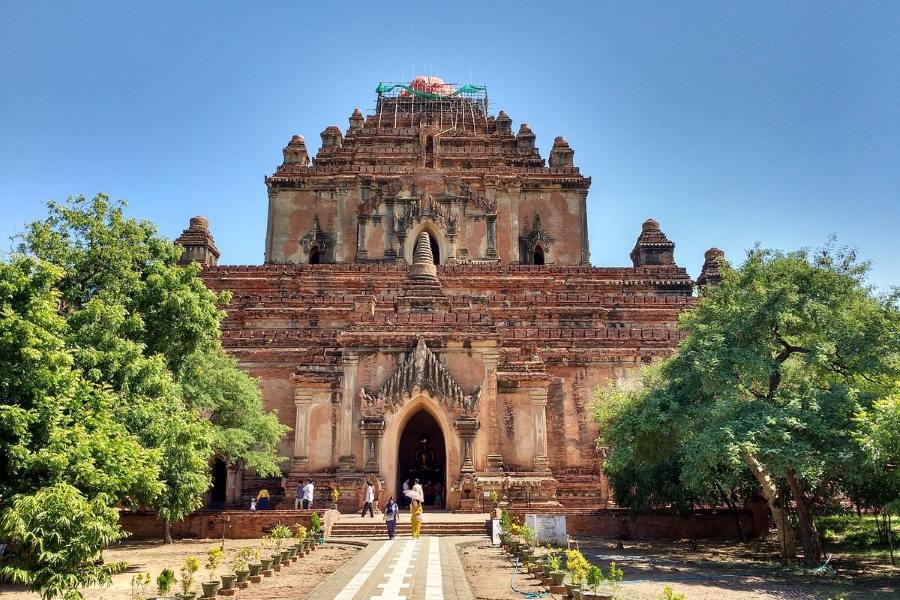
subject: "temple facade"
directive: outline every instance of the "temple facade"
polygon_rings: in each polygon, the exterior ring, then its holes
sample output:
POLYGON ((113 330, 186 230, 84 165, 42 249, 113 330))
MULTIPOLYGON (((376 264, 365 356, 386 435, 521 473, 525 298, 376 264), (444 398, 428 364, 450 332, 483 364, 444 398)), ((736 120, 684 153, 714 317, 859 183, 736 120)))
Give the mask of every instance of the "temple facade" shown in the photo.
MULTIPOLYGON (((203 279, 210 288, 234 293, 221 329, 223 345, 249 373, 259 378, 265 401, 292 430, 283 441, 284 478, 267 480, 239 471, 215 470, 212 504, 241 504, 263 486, 292 507, 296 482, 310 478, 317 482, 317 502, 331 488, 341 489, 341 507, 356 510, 364 479, 376 480, 381 495, 399 494, 403 480, 418 478, 426 488, 427 503, 456 510, 480 510, 483 496, 492 490, 509 500, 588 507, 605 505, 609 500, 590 408, 596 387, 612 382, 627 385, 637 367, 671 352, 678 343, 677 316, 694 302, 694 281, 674 260, 674 246, 652 218, 643 223, 627 267, 591 267, 586 223, 590 182, 574 164, 574 152, 563 137, 556 137, 545 161, 527 124, 515 129, 507 113, 489 114, 486 91, 478 86, 456 86, 421 76, 409 84, 379 84, 374 114, 352 111, 347 128, 326 127, 315 158, 309 156, 304 138, 296 134, 284 148, 284 161, 267 180, 268 218, 263 266, 223 266, 205 218, 196 217, 177 241, 184 249, 184 260, 204 263, 203 279)), ((711 248, 700 281, 716 283, 721 252, 711 248)))

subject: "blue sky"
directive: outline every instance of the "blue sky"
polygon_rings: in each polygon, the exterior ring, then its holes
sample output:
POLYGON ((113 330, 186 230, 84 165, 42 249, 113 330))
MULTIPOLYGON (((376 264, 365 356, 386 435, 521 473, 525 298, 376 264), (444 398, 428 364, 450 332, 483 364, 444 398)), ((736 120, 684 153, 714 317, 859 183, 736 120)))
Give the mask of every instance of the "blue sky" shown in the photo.
POLYGON ((576 151, 575 162, 593 181, 588 204, 592 262, 596 265, 624 265, 644 219, 654 217, 677 246, 676 261, 697 276, 705 248, 716 245, 736 259, 755 243, 777 248, 818 247, 833 233, 873 262, 872 282, 882 288, 900 284, 900 261, 895 259, 900 218, 900 2, 475 2, 430 3, 134 2, 6 2, 0 3, 0 248, 27 221, 42 216, 46 199, 101 192, 129 200, 129 213, 155 221, 164 234, 175 238, 195 213, 208 216, 225 264, 252 264, 262 262, 267 202, 263 179, 281 161, 281 149, 295 132, 317 145, 320 131, 332 123, 344 129, 354 107, 371 110, 376 83, 426 72, 456 82, 486 83, 494 111, 507 110, 515 125, 528 121, 546 158, 555 135, 564 135, 576 151))

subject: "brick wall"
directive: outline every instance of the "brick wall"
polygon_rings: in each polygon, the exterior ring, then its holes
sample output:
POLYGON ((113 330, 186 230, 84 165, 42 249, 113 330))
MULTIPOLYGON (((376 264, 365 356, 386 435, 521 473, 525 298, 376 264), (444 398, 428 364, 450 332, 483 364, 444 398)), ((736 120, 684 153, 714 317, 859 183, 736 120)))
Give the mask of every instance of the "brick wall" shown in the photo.
MULTIPOLYGON (((190 515, 184 521, 172 525, 172 535, 176 538, 218 538, 222 536, 223 524, 226 528, 225 537, 231 539, 259 538, 269 532, 274 525, 282 524, 290 526, 301 524, 308 527, 312 510, 217 511, 201 510, 190 515)), ((164 535, 164 524, 153 513, 122 511, 120 515, 120 523, 123 529, 131 534, 131 539, 162 539, 164 535)), ((323 511, 318 511, 320 518, 323 511)))

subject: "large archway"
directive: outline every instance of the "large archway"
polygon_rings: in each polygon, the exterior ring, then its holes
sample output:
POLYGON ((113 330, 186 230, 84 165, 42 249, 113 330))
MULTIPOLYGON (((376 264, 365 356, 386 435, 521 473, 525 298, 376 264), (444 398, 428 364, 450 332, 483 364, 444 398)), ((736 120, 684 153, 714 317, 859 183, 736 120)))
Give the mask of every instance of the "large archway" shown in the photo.
POLYGON ((425 492, 425 505, 443 509, 446 505, 447 458, 446 443, 440 425, 428 411, 423 408, 412 415, 405 425, 398 444, 397 485, 396 496, 402 498, 402 482, 408 478, 411 486, 415 479, 419 480, 425 492))

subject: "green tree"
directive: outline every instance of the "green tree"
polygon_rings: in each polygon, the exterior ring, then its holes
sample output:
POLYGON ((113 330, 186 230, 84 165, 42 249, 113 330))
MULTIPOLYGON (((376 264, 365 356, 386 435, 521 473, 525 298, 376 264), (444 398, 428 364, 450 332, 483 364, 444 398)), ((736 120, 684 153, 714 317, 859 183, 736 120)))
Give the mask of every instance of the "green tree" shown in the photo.
POLYGON ((179 376, 185 400, 188 406, 196 410, 212 424, 211 443, 214 453, 232 466, 244 466, 263 476, 271 476, 281 474, 280 464, 285 459, 277 455, 276 448, 278 443, 290 429, 279 422, 276 411, 264 412, 260 390, 257 381, 239 369, 234 359, 225 354, 221 349, 216 348, 205 352, 196 352, 188 357, 179 376))
POLYGON ((59 596, 68 599, 83 597, 78 589, 92 585, 110 585, 112 575, 124 568, 123 564, 101 564, 97 561, 103 548, 123 537, 118 521, 118 511, 108 506, 102 494, 90 501, 77 489, 63 482, 43 488, 33 495, 17 495, 0 520, 0 539, 8 540, 14 558, 0 566, 0 578, 28 585, 45 600, 59 596))
MULTIPOLYGON (((854 253, 828 247, 817 254, 804 251, 786 253, 755 249, 739 269, 725 268, 721 286, 705 290, 696 308, 682 315, 679 325, 686 335, 677 352, 658 367, 657 375, 645 378, 643 387, 625 394, 629 405, 622 410, 625 415, 643 414, 658 431, 680 431, 681 481, 690 489, 699 489, 716 474, 749 469, 771 509, 787 554, 793 552, 793 535, 788 534, 782 491, 789 488, 794 503, 806 565, 818 564, 822 554, 813 516, 814 507, 846 475, 845 458, 851 453, 857 414, 895 392, 900 368, 900 320, 896 295, 877 296, 864 284, 868 265, 858 262, 854 253)), ((640 456, 640 435, 633 444, 619 434, 606 464, 628 463, 628 454, 640 456)))

